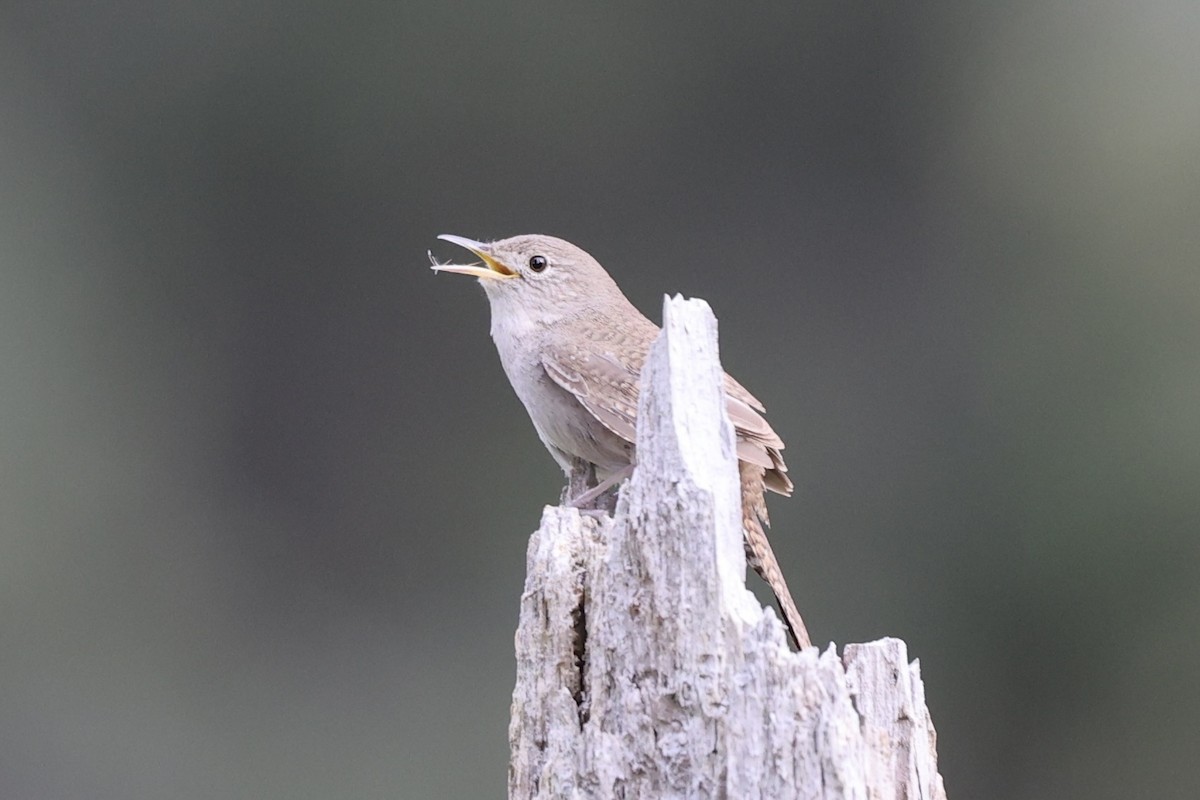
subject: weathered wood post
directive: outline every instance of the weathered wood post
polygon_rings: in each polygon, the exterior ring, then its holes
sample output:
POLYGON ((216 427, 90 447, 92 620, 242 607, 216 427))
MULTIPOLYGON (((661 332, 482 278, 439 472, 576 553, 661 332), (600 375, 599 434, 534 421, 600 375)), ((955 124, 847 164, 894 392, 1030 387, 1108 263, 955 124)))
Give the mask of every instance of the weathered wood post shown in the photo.
POLYGON ((510 726, 509 798, 921 798, 940 800, 946 797, 936 761, 936 742, 917 662, 908 663, 905 643, 896 639, 847 646, 841 658, 834 649, 791 652, 781 623, 746 590, 734 436, 724 410, 715 319, 706 302, 676 298, 664 302, 664 326, 643 372, 637 447, 639 467, 622 491, 614 518, 597 519, 563 507, 548 507, 529 544, 526 581, 516 639, 517 671, 510 726))

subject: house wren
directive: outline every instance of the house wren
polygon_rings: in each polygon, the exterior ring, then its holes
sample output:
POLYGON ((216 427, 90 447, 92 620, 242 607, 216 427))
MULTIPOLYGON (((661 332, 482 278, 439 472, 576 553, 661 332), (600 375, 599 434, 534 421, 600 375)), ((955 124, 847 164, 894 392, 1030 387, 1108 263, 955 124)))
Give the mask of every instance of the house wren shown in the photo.
MULTIPOLYGON (((632 473, 635 458, 635 431, 640 374, 651 345, 660 330, 629 302, 603 267, 585 251, 561 239, 540 235, 524 235, 489 243, 444 234, 439 238, 464 247, 483 260, 481 265, 433 264, 433 270, 475 276, 484 288, 491 307, 491 335, 498 350, 505 373, 528 412, 541 440, 576 487, 581 469, 593 469, 599 485, 573 498, 572 505, 583 506, 632 473)), ((809 638, 762 526, 769 522, 763 489, 790 496, 793 486, 781 455, 784 444, 761 415, 765 407, 727 373, 724 378, 727 411, 735 430, 741 486, 743 531, 747 561, 773 590, 797 647, 809 647, 809 638)))

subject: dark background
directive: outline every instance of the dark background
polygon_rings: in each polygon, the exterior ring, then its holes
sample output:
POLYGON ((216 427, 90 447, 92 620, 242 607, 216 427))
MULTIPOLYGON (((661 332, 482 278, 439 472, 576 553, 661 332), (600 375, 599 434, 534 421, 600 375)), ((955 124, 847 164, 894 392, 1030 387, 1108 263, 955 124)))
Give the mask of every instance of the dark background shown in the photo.
POLYGON ((950 798, 1195 798, 1200 766, 1200 5, 1182 0, 1144 3, 498 3, 7 3, 0 12, 0 790, 4 798, 471 798, 503 795, 514 630, 528 534, 563 482, 508 387, 489 339, 486 301, 469 279, 430 274, 426 254, 463 255, 434 237, 556 233, 592 251, 653 319, 667 291, 708 298, 721 320, 724 363, 768 405, 799 488, 795 499, 772 501, 775 547, 817 641, 843 643, 899 635, 921 662, 950 798))

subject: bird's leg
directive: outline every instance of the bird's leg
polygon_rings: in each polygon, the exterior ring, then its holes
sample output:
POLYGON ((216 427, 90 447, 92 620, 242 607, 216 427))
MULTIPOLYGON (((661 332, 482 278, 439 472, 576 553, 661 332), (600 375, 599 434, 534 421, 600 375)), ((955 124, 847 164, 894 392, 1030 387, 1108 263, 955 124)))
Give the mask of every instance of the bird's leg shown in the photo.
POLYGON ((571 457, 567 483, 560 496, 560 504, 580 510, 582 514, 597 517, 605 516, 615 507, 615 503, 588 505, 590 501, 596 499, 608 486, 598 487, 594 464, 578 457, 571 457))
MULTIPOLYGON (((617 471, 600 483, 578 495, 568 502, 569 506, 581 509, 587 508, 595 501, 615 486, 630 476, 634 468, 632 464, 617 471)), ((604 503, 605 508, 599 510, 611 510, 612 502, 604 503)), ((590 466, 594 477, 594 466, 590 466)))
POLYGON ((569 457, 570 468, 568 474, 568 482, 560 496, 560 504, 569 506, 577 507, 572 499, 583 495, 597 483, 594 465, 584 459, 577 457, 569 457))

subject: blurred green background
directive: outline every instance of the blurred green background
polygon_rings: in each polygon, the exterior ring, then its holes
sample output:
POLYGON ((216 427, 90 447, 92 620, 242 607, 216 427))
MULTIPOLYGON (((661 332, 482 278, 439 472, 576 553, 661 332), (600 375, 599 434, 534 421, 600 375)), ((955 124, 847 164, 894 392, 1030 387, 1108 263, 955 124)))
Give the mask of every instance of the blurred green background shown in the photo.
POLYGON ((1200 773, 1200 4, 1010 2, 946 4, 798 3, 6 3, 0 13, 0 790, 3 798, 480 798, 504 794, 512 647, 528 535, 563 483, 506 383, 488 336, 487 303, 469 280, 431 275, 425 255, 461 256, 434 236, 554 233, 591 250, 653 319, 667 291, 708 298, 721 321, 724 363, 768 405, 799 488, 795 499, 772 501, 775 547, 817 641, 842 643, 898 635, 921 661, 950 798, 1196 798, 1200 773))

